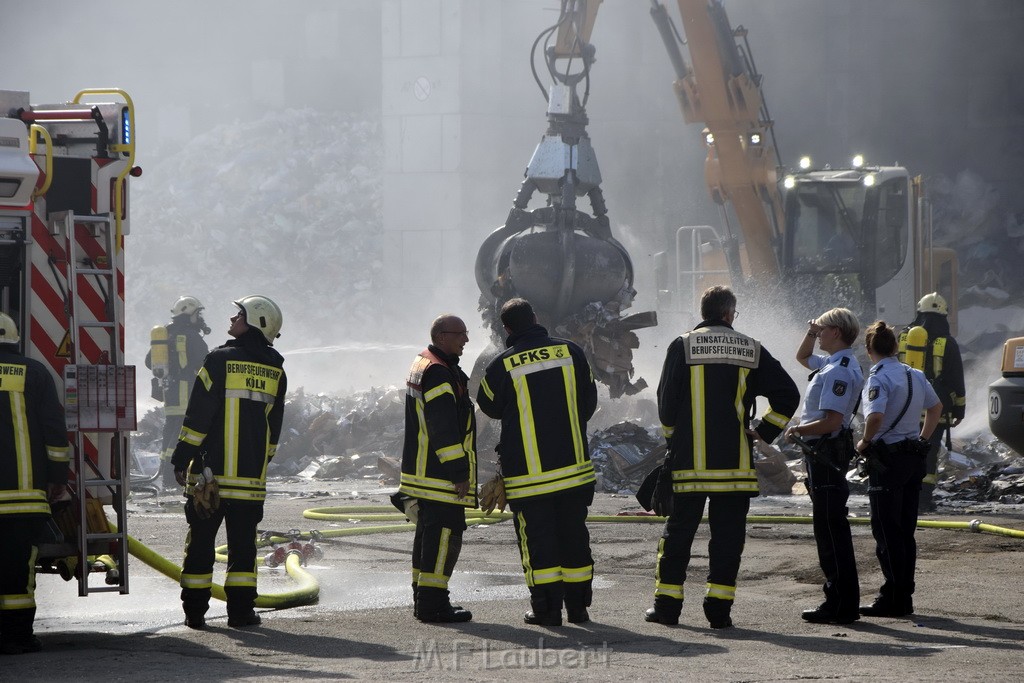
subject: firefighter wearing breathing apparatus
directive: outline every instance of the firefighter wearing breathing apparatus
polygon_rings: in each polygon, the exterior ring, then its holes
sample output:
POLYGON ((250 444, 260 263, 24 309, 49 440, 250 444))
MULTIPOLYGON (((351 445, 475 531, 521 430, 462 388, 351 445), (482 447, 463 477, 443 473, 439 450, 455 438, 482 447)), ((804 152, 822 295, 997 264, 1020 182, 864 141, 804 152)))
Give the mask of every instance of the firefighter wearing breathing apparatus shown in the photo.
POLYGON ((0 564, 0 654, 19 654, 41 650, 41 642, 32 634, 36 607, 34 594, 37 541, 51 512, 49 503, 61 493, 67 481, 70 453, 63 410, 51 374, 40 362, 25 357, 19 351, 20 337, 14 319, 0 312, 0 515, 4 528, 4 556, 0 564))
POLYGON ((181 296, 171 308, 172 320, 166 325, 157 325, 151 330, 150 349, 145 360, 145 366, 153 371, 152 397, 164 404, 165 423, 163 433, 160 472, 163 485, 174 485, 173 469, 169 462, 182 427, 190 389, 209 349, 202 336, 211 333, 202 316, 203 306, 197 298, 190 296, 181 296))
POLYGON ((422 622, 452 623, 472 620, 472 612, 450 603, 448 584, 461 550, 463 533, 466 529, 465 510, 476 506, 475 410, 467 391, 467 377, 457 363, 469 338, 465 323, 457 316, 446 314, 436 317, 430 328, 431 344, 416 356, 409 370, 405 411, 405 433, 399 491, 394 500, 402 502, 408 515, 416 524, 412 561, 412 581, 415 617, 422 622))
POLYGON ((926 473, 923 481, 919 504, 920 511, 931 511, 936 508, 932 496, 937 480, 938 454, 945 434, 947 449, 951 449, 950 429, 960 424, 965 415, 965 383, 962 359, 958 344, 951 334, 948 318, 948 307, 945 298, 934 292, 923 296, 917 306, 918 315, 910 326, 900 333, 898 341, 898 356, 900 361, 925 373, 942 402, 942 415, 938 426, 929 439, 931 445, 926 461, 926 473))
POLYGON ((228 333, 234 339, 208 353, 193 386, 172 463, 178 483, 186 486, 185 513, 189 528, 180 584, 186 626, 202 630, 211 594, 216 535, 222 522, 226 522, 228 553, 225 587, 229 627, 257 626, 262 620, 253 610, 257 592, 256 553, 256 529, 263 516, 267 466, 274 455, 280 437, 287 386, 282 357, 272 346, 282 326, 282 313, 275 303, 264 296, 247 296, 234 302, 239 311, 232 317, 228 333))
POLYGON ((591 368, 582 349, 571 341, 550 337, 540 324, 529 301, 514 297, 502 306, 500 318, 507 334, 506 349, 489 363, 476 397, 481 410, 491 418, 501 420, 500 468, 504 477, 505 493, 512 512, 525 578, 530 592, 532 609, 525 614, 524 623, 547 626, 561 626, 563 601, 568 622, 581 623, 591 620, 587 609, 592 600, 593 562, 586 519, 594 494, 596 480, 585 430, 597 407, 597 390, 591 368))

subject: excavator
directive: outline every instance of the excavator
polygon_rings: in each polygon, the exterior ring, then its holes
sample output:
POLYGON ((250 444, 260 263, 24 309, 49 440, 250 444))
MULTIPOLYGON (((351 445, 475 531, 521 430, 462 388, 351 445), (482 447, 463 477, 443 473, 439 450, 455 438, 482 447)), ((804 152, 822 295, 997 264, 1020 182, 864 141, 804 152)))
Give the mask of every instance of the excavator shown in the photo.
POLYGON ((798 321, 837 304, 848 306, 863 320, 884 319, 892 325, 908 324, 915 316, 915 303, 926 293, 939 290, 951 304, 950 320, 955 329, 957 254, 931 244, 930 214, 921 177, 912 177, 904 167, 870 165, 858 154, 847 167, 816 166, 808 156, 800 159, 797 170, 784 169, 760 81, 744 27, 732 27, 720 0, 677 0, 684 34, 679 34, 663 2, 651 0, 651 12, 676 74, 674 89, 686 123, 702 123, 706 146, 705 177, 711 198, 721 209, 726 234, 706 226, 680 229, 689 239, 677 239, 678 282, 690 284, 676 295, 691 302, 710 281, 726 272, 734 285, 767 293, 774 303, 786 303, 798 321), (740 229, 730 223, 727 205, 733 209, 740 229), (679 47, 685 43, 691 59, 688 64, 679 47))
POLYGON ((625 248, 613 236, 601 188, 601 177, 597 157, 586 130, 588 121, 586 109, 595 50, 589 41, 599 3, 592 0, 562 0, 558 21, 540 33, 530 50, 534 78, 547 102, 548 127, 529 162, 524 179, 504 224, 484 239, 475 261, 475 276, 481 292, 480 311, 492 334, 492 346, 499 348, 504 335, 499 316, 501 306, 512 297, 524 297, 532 303, 540 322, 555 334, 576 341, 587 353, 595 378, 608 386, 611 398, 637 393, 648 385, 641 377, 633 381, 632 350, 640 345, 635 330, 656 325, 658 317, 652 311, 623 316, 635 297, 633 264, 625 248), (538 47, 542 44, 546 70, 552 82, 546 89, 536 69, 538 47), (546 206, 530 210, 528 203, 537 191, 547 196, 546 206), (581 210, 578 200, 587 197, 592 213, 581 210))
MULTIPOLYGON (((675 311, 693 313, 701 291, 713 284, 728 284, 799 321, 838 304, 852 309, 864 321, 883 319, 897 327, 913 321, 916 303, 925 292, 938 291, 950 302, 950 324, 956 329, 957 260, 955 252, 932 245, 929 209, 922 180, 903 167, 870 165, 857 155, 846 168, 815 164, 806 156, 790 171, 783 166, 745 28, 732 27, 720 0, 677 0, 683 32, 678 31, 664 3, 650 0, 650 11, 675 72, 674 90, 686 123, 701 123, 706 146, 705 177, 711 200, 720 207, 724 231, 708 226, 682 226, 676 234, 675 290, 669 292, 675 311)), ((656 323, 655 313, 620 315, 634 298, 632 264, 624 248, 611 235, 596 156, 586 132, 586 103, 595 47, 588 41, 602 0, 562 0, 558 22, 538 35, 531 54, 534 75, 547 101, 548 129, 534 153, 506 222, 484 241, 476 259, 476 278, 481 291, 480 309, 497 342, 502 337, 496 311, 513 295, 531 299, 544 324, 581 343, 591 356, 597 377, 611 387, 613 396, 638 391, 645 383, 632 381, 631 349, 638 345, 633 330, 656 323), (545 92, 535 68, 535 51, 543 40, 547 71, 554 84, 545 92), (527 205, 536 190, 547 194, 547 206, 530 211, 527 205), (587 195, 594 215, 579 210, 576 200, 587 195)))

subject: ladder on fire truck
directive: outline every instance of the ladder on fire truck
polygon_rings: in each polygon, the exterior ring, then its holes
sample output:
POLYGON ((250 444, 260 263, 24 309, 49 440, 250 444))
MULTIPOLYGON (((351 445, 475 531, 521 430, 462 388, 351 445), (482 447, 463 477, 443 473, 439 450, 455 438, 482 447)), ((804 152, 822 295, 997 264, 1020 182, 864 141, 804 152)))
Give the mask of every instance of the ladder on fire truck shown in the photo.
POLYGON ((75 485, 79 524, 77 576, 80 596, 101 592, 128 593, 128 562, 127 501, 130 479, 127 457, 129 431, 134 428, 135 414, 125 415, 125 405, 134 406, 134 368, 124 366, 120 342, 121 308, 118 301, 118 281, 117 254, 121 244, 113 214, 77 215, 70 211, 52 215, 54 232, 65 237, 66 301, 69 323, 69 363, 65 369, 65 399, 69 430, 73 434, 75 485), (107 567, 105 586, 90 586, 90 570, 103 565, 96 558, 113 557, 117 567, 107 567), (109 468, 104 472, 99 455, 94 462, 87 450, 91 446, 97 454, 102 451, 101 441, 109 436, 109 468), (116 516, 115 526, 110 527, 99 503, 108 500, 116 516), (100 349, 96 361, 86 357, 83 343, 87 338, 100 349))

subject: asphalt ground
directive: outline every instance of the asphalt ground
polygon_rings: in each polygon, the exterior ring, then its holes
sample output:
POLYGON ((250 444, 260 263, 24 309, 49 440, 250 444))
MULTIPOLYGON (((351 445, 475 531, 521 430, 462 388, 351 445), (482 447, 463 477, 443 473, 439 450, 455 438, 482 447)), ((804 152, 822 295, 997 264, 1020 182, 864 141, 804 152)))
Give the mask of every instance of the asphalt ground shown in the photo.
MULTIPOLYGON (((0 681, 205 681, 448 680, 705 680, 710 681, 841 680, 1020 680, 1024 666, 1024 594, 1021 590, 1024 539, 954 530, 920 529, 916 613, 912 618, 867 618, 846 627, 802 622, 799 612, 822 601, 821 584, 811 526, 800 523, 750 521, 731 629, 708 629, 700 604, 707 570, 707 524, 697 531, 681 624, 671 627, 643 622, 643 612, 652 603, 654 559, 662 524, 643 521, 590 524, 596 578, 591 623, 556 628, 528 626, 521 619, 529 604, 510 521, 469 529, 451 587, 454 601, 473 611, 473 621, 456 625, 420 624, 412 616, 409 564, 412 532, 351 536, 319 543, 325 554, 306 568, 321 584, 318 604, 263 612, 263 626, 242 630, 227 627, 224 604, 214 600, 204 632, 184 627, 176 583, 133 558, 129 571, 129 595, 95 594, 78 598, 76 585, 49 574, 38 578, 36 632, 43 644, 42 652, 0 658, 0 681)), ((387 505, 387 491, 370 482, 292 481, 273 481, 262 528, 311 530, 377 525, 369 522, 317 521, 302 518, 305 509, 357 505, 387 505)), ((129 533, 178 564, 186 528, 177 493, 134 497, 130 505, 129 533)), ((856 523, 853 530, 864 602, 870 600, 881 581, 869 528, 856 523)), ((989 508, 926 516, 930 520, 967 521, 975 518, 1002 527, 1024 529, 1024 514, 1017 508, 989 508)), ((806 516, 810 510, 806 496, 755 498, 751 514, 806 516)), ((604 516, 640 509, 631 498, 599 493, 590 513, 604 516)), ((294 585, 281 568, 259 568, 260 593, 287 591, 294 585)), ((866 498, 851 498, 851 515, 866 518, 866 498)), ((222 581, 223 565, 218 565, 214 580, 222 581)))

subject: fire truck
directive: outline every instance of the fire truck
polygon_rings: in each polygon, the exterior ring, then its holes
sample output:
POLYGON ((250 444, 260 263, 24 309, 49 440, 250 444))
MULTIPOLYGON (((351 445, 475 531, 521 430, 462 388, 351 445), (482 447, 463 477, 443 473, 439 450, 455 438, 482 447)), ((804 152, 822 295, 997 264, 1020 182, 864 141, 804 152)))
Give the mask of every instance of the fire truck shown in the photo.
POLYGON ((134 106, 128 94, 117 88, 81 90, 70 101, 54 104, 31 104, 29 92, 0 90, 0 308, 18 323, 23 354, 42 362, 51 372, 64 403, 69 441, 73 449, 72 474, 65 500, 52 503, 53 521, 39 547, 38 570, 77 579, 80 596, 101 592, 129 592, 126 500, 129 492, 128 438, 136 427, 135 368, 124 364, 124 243, 129 231, 129 178, 142 174, 135 164, 134 106))

